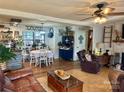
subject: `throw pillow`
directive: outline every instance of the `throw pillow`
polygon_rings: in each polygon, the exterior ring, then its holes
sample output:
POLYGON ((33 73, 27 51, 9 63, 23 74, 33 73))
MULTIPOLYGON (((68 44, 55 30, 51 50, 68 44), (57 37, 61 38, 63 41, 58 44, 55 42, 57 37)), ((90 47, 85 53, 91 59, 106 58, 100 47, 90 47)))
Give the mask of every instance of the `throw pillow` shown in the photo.
POLYGON ((88 62, 89 60, 91 63, 92 60, 91 55, 87 54, 85 56, 88 62))

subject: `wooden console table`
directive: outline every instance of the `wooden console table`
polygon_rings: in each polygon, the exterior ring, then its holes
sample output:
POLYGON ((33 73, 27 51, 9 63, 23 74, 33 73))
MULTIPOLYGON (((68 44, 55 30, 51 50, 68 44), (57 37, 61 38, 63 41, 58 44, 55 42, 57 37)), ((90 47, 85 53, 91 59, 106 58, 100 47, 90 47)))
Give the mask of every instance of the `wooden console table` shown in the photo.
POLYGON ((48 74, 48 85, 53 91, 60 92, 82 92, 83 90, 83 82, 72 76, 68 79, 67 80, 63 80, 57 76, 55 75, 54 71, 49 71, 48 74))
POLYGON ((96 56, 96 58, 101 62, 98 62, 102 65, 106 65, 110 63, 110 61, 111 55, 102 55, 100 56, 96 56))

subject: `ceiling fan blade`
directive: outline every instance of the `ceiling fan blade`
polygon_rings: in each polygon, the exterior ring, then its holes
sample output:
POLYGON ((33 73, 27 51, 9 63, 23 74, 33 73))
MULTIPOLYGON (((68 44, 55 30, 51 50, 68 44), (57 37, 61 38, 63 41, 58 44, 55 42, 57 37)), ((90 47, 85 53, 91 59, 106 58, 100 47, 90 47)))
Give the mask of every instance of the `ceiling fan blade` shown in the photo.
POLYGON ((115 8, 107 7, 103 9, 103 13, 106 14, 108 14, 115 10, 115 8))
POLYGON ((83 8, 82 8, 75 12, 75 14, 80 15, 88 15, 86 14, 91 15, 92 15, 92 14, 94 10, 94 9, 87 7, 83 8))
POLYGON ((89 20, 95 18, 94 16, 90 16, 92 17, 85 18, 80 20, 80 21, 84 21, 89 20))
POLYGON ((93 14, 83 13, 78 13, 75 15, 91 15, 93 14))
POLYGON ((114 13, 109 13, 106 15, 113 16, 119 16, 124 15, 124 12, 116 12, 114 13))

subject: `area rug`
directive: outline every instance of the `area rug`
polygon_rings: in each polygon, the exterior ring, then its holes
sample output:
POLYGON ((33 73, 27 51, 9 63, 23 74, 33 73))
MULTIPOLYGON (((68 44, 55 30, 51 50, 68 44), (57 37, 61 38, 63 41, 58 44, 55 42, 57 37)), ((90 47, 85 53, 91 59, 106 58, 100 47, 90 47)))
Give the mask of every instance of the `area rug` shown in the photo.
MULTIPOLYGON (((67 72, 80 80, 83 81, 84 85, 83 83, 83 92, 109 92, 113 91, 111 89, 110 81, 109 83, 108 76, 108 68, 102 68, 100 72, 97 74, 93 74, 81 71, 80 69, 75 69, 67 70, 67 72)), ((37 79, 40 83, 45 89, 46 91, 51 92, 53 91, 47 86, 47 75, 44 76, 40 77, 37 78, 37 79)))

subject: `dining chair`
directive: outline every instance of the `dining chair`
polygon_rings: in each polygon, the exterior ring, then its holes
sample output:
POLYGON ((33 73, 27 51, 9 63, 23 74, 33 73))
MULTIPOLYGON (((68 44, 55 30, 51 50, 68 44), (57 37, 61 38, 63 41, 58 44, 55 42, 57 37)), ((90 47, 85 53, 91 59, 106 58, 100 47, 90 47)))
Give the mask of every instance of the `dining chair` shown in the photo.
POLYGON ((33 64, 37 63, 35 62, 36 60, 35 54, 30 53, 30 66, 33 64))
POLYGON ((37 67, 40 63, 40 53, 36 53, 35 56, 35 67, 37 67))
POLYGON ((38 48, 39 50, 44 48, 42 47, 44 46, 39 46, 38 48))
POLYGON ((40 54, 40 68, 42 63, 43 63, 47 66, 48 66, 47 59, 47 55, 46 51, 42 51, 40 54))
POLYGON ((54 55, 52 51, 48 51, 47 54, 47 58, 48 64, 52 64, 51 63, 53 64, 54 60, 53 62, 54 56, 54 55))
POLYGON ((44 49, 49 50, 49 47, 47 46, 45 47, 44 48, 44 49))
POLYGON ((37 46, 36 49, 38 50, 43 49, 42 46, 37 46))
POLYGON ((24 64, 25 60, 29 57, 29 54, 25 51, 27 50, 23 49, 21 55, 22 53, 22 58, 24 64))

